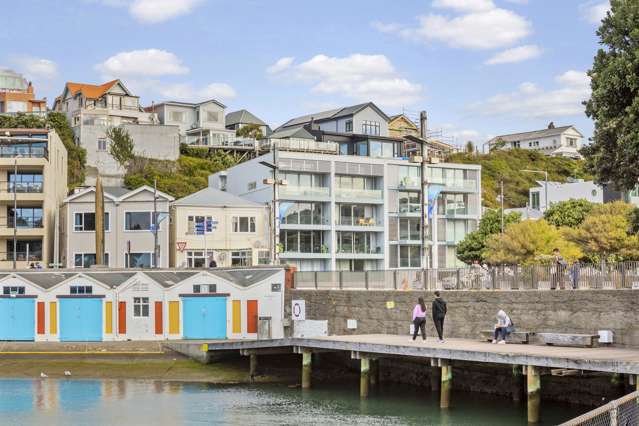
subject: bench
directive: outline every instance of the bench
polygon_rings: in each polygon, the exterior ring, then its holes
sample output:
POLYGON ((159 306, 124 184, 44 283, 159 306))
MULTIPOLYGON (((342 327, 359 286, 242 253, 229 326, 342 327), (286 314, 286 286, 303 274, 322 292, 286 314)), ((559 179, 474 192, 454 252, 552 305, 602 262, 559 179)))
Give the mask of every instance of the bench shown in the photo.
MULTIPOLYGON (((507 336, 506 341, 507 343, 511 343, 528 344, 534 334, 535 333, 524 331, 514 331, 507 336)), ((492 341, 494 337, 494 330, 482 330, 480 333, 483 341, 492 341)))
POLYGON ((549 345, 573 347, 593 347, 597 346, 599 337, 598 335, 582 334, 554 333, 538 333, 536 334, 543 344, 549 345))

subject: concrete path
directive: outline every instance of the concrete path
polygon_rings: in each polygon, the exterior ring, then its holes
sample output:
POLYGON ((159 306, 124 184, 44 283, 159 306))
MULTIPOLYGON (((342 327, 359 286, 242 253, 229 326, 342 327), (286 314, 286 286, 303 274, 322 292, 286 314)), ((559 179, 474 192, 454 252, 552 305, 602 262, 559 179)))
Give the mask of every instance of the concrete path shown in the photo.
POLYGON ((153 341, 120 341, 118 342, 0 342, 0 356, 5 355, 9 355, 52 354, 117 354, 121 355, 126 354, 160 354, 164 353, 163 342, 153 341))

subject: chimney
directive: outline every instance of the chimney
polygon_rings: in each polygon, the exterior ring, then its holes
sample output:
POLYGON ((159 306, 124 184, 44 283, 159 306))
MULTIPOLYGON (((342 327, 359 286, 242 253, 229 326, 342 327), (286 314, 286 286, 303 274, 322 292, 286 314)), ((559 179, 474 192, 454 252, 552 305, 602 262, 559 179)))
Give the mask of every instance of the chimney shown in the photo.
POLYGON ((421 111, 420 114, 420 134, 421 138, 426 139, 427 135, 427 115, 426 111, 421 111))

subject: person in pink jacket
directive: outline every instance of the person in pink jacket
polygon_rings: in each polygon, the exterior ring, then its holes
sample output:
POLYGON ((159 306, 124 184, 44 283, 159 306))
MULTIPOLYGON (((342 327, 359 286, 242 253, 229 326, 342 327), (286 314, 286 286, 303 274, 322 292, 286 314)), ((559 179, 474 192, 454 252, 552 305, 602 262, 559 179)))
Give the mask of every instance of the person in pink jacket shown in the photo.
POLYGON ((426 333, 425 329, 426 321, 426 306, 423 298, 419 296, 418 301, 413 310, 412 318, 414 326, 414 331, 412 341, 416 341, 415 340, 420 329, 424 342, 426 339, 426 333))

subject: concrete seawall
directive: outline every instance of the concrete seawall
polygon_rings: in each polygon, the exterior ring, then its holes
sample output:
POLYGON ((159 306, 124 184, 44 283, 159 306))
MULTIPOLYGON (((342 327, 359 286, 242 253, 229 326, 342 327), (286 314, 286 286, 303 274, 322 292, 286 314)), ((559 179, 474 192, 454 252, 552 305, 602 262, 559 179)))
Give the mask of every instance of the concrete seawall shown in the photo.
MULTIPOLYGON (((599 330, 613 330, 616 346, 639 347, 639 290, 560 290, 556 291, 459 291, 441 292, 448 305, 448 312, 445 323, 445 336, 477 339, 481 330, 492 329, 497 311, 502 308, 508 313, 519 330, 539 332, 595 333, 599 330)), ((285 317, 291 317, 291 300, 306 300, 306 320, 328 320, 328 333, 341 335, 378 333, 399 334, 408 334, 413 306, 420 296, 425 297, 430 317, 430 303, 433 297, 432 292, 416 291, 359 291, 337 290, 292 290, 286 292, 285 317), (347 329, 347 319, 357 319, 357 329, 347 329)), ((427 332, 429 336, 437 336, 432 321, 427 321, 427 332)))

